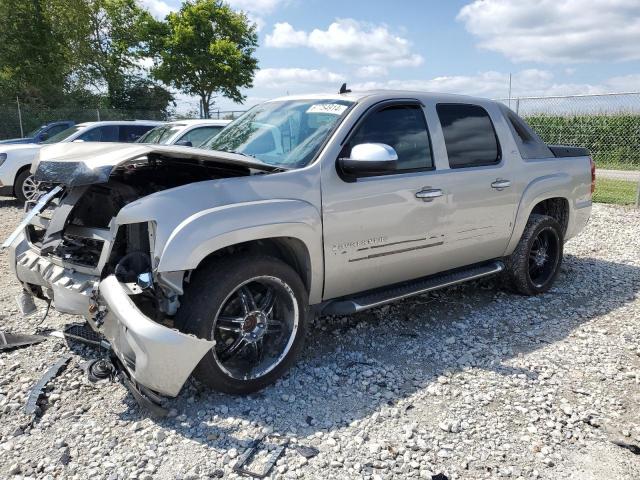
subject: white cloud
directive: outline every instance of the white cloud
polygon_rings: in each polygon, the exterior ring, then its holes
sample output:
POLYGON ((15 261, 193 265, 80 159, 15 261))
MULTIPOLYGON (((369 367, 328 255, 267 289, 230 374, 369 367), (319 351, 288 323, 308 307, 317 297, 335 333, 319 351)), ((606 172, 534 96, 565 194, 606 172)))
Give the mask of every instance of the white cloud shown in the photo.
POLYGON ((272 33, 267 35, 265 41, 266 46, 277 48, 287 48, 306 45, 308 41, 308 34, 303 31, 296 31, 290 24, 285 22, 286 23, 275 23, 272 33))
POLYGON ((287 0, 225 0, 232 8, 254 13, 263 14, 268 14, 273 12, 279 6, 287 2, 287 0))
POLYGON ((255 76, 254 81, 254 86, 260 88, 282 88, 295 89, 301 84, 308 85, 337 84, 345 80, 342 75, 322 69, 286 68, 266 68, 258 71, 255 76))
MULTIPOLYGON (((509 93, 509 74, 493 71, 487 71, 473 75, 443 76, 430 79, 371 81, 354 84, 349 86, 354 90, 389 89, 412 90, 464 94, 492 98, 507 98, 509 93)), ((634 91, 640 82, 640 74, 613 77, 596 84, 584 83, 560 83, 555 81, 552 73, 546 70, 528 69, 512 74, 512 97, 587 94, 596 94, 634 91)))
POLYGON ((368 65, 360 67, 356 70, 356 75, 363 78, 372 77, 382 77, 388 75, 388 70, 386 67, 379 65, 368 65))
POLYGON ((309 47, 330 58, 351 64, 378 66, 413 67, 421 65, 424 60, 422 56, 411 52, 411 43, 406 39, 390 32, 386 25, 375 25, 351 19, 337 19, 325 30, 315 29, 310 32, 294 29, 289 23, 279 23, 275 25, 272 34, 266 36, 266 46, 278 48, 286 48, 298 46, 309 47))
POLYGON ((465 24, 466 29, 480 39, 480 47, 501 53, 514 61, 531 61, 547 63, 576 63, 601 60, 624 61, 640 59, 640 2, 636 0, 474 0, 461 9, 457 18, 465 24))
POLYGON ((171 6, 162 0, 139 0, 141 5, 149 10, 149 11, 155 18, 160 19, 164 19, 170 12, 178 10, 176 8, 171 6))

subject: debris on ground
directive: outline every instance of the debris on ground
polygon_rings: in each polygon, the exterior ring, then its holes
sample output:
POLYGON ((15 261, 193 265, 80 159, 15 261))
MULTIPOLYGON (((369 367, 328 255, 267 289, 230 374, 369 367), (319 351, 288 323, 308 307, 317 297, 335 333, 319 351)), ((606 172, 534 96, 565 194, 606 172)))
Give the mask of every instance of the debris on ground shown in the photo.
POLYGON ((34 335, 16 334, 5 331, 0 330, 0 351, 8 350, 25 346, 31 345, 45 341, 47 337, 39 335, 34 335))
POLYGON ((73 356, 69 354, 61 358, 51 366, 31 389, 25 407, 25 413, 28 415, 37 415, 41 410, 38 404, 39 399, 45 392, 48 383, 59 374, 71 359, 73 356))

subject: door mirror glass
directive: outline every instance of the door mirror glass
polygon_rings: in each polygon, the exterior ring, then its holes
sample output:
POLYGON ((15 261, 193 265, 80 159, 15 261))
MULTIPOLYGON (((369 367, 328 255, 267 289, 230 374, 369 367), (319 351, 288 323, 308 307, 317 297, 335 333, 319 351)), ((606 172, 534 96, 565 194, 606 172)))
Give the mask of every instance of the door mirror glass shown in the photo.
POLYGON ((180 146, 191 147, 193 146, 191 141, 189 140, 180 140, 175 143, 176 146, 180 146))
POLYGON ((352 175, 370 175, 383 174, 391 171, 395 171, 397 167, 398 156, 395 150, 391 146, 380 143, 362 143, 354 146, 351 150, 350 158, 343 158, 339 159, 339 164, 341 169, 345 174, 352 175))

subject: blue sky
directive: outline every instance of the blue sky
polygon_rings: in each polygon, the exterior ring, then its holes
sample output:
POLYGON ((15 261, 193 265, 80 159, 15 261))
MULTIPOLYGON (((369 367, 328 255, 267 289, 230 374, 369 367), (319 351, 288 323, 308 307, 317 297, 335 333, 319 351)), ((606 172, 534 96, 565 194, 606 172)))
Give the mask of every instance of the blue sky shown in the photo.
MULTIPOLYGON (((512 73, 512 96, 527 96, 640 91, 640 0, 411 0, 390 2, 315 0, 228 0, 232 7, 245 11, 258 26, 260 47, 257 51, 260 68, 252 89, 248 90, 246 106, 236 105, 225 99, 217 99, 220 110, 243 109, 265 99, 287 94, 336 90, 344 80, 353 88, 402 88, 470 94, 495 98, 508 96, 509 73, 512 73)), ((141 0, 158 18, 178 8, 181 2, 177 0, 141 0)), ((197 106, 197 102, 180 95, 180 103, 197 106)))

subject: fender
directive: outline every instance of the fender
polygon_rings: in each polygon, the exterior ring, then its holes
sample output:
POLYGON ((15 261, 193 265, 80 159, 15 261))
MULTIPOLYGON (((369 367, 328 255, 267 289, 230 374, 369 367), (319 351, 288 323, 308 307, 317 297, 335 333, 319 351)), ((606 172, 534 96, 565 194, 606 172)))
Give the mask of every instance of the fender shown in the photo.
POLYGON ((236 244, 254 240, 282 237, 288 237, 298 239, 306 246, 311 264, 311 282, 309 296, 310 304, 321 301, 324 269, 323 262, 321 217, 316 208, 310 204, 301 200, 275 199, 239 203, 209 208, 192 215, 178 225, 171 234, 164 246, 157 269, 160 272, 195 269, 205 257, 218 250, 236 244))
MULTIPOLYGON (((511 237, 507 247, 504 253, 505 256, 510 255, 515 249, 523 233, 530 215, 536 205, 540 202, 547 199, 556 197, 571 198, 572 182, 571 176, 566 173, 556 173, 536 178, 526 187, 520 200, 511 237)), ((570 202, 570 210, 573 209, 570 202)))

